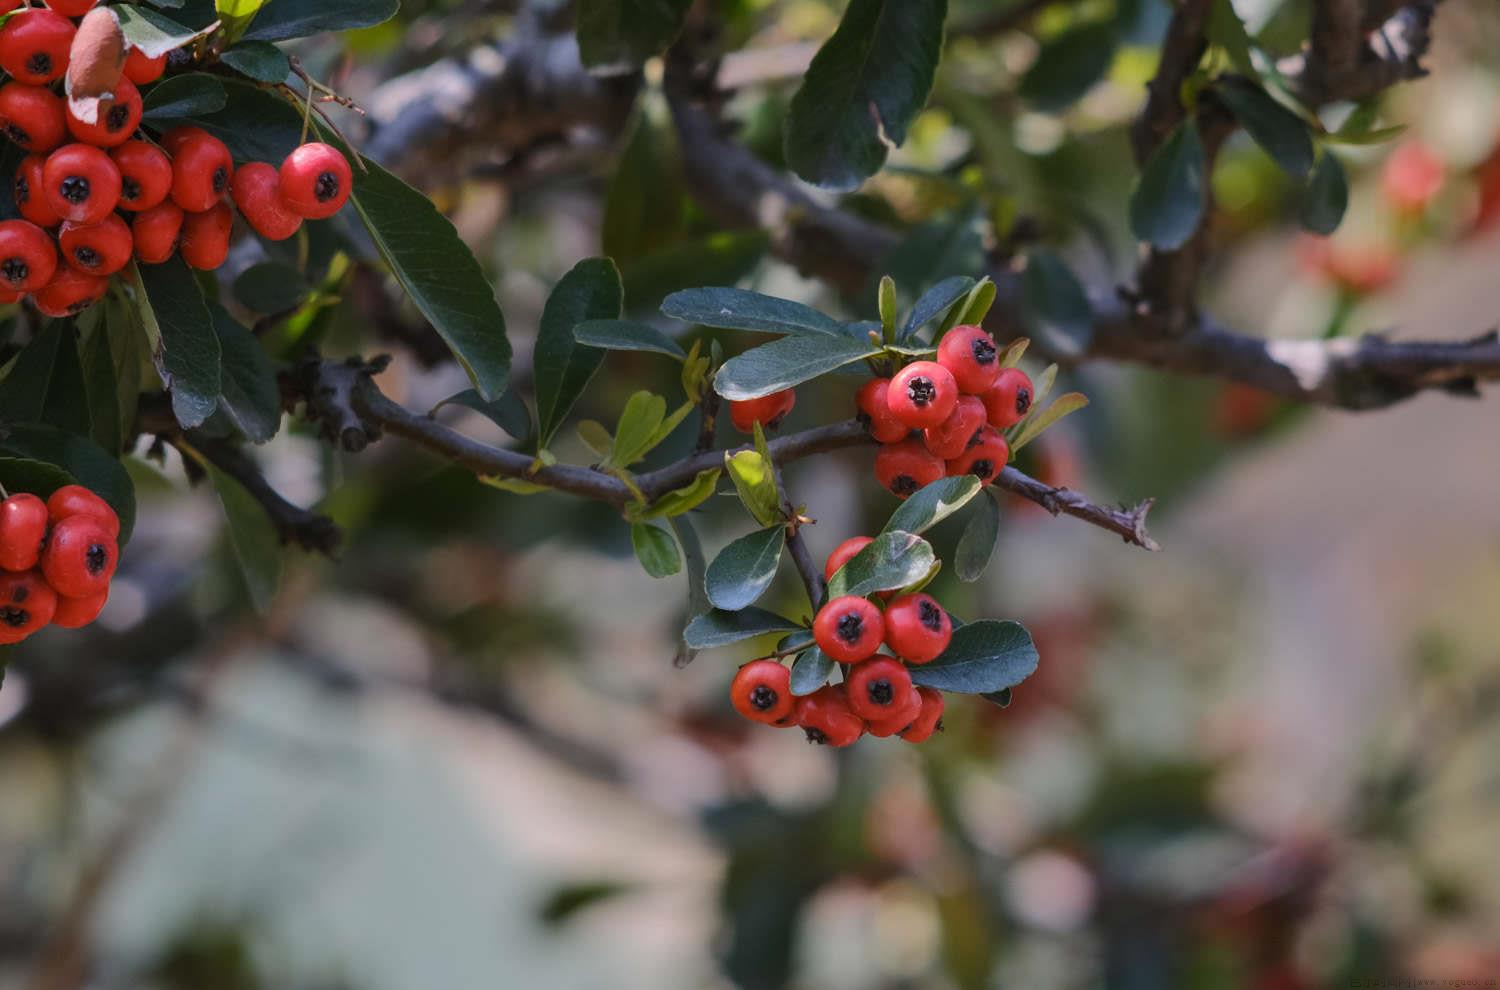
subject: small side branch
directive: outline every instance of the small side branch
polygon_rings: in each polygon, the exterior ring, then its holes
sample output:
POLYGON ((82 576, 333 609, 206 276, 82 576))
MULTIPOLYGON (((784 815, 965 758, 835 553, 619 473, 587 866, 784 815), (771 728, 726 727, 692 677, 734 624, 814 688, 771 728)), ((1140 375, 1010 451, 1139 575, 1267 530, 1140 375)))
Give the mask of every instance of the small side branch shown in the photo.
POLYGON ((1023 497, 1040 505, 1054 515, 1063 514, 1078 518, 1120 535, 1126 543, 1154 552, 1161 551, 1161 546, 1147 533, 1146 522, 1147 516, 1154 503, 1154 499, 1147 499, 1131 509, 1114 509, 1093 504, 1080 494, 1065 488, 1053 487, 1030 477, 1012 467, 1007 467, 995 481, 996 486, 1023 497))
POLYGON ((185 441, 215 467, 242 485, 261 506, 274 525, 283 544, 296 545, 305 550, 331 557, 336 554, 342 541, 341 529, 328 517, 302 508, 288 501, 269 484, 256 464, 238 447, 220 440, 207 440, 190 437, 185 441))

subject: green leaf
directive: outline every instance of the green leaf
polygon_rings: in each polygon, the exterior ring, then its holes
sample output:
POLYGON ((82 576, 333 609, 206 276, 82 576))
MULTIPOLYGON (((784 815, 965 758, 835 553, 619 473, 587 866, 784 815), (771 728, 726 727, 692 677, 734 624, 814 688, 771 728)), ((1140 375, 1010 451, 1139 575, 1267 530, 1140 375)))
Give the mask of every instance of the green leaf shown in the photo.
POLYGON ((927 100, 940 56, 947 0, 851 0, 834 35, 819 49, 789 107, 785 133, 786 161, 801 178, 827 188, 846 191, 857 187, 885 163, 889 147, 903 144, 910 124, 927 100))
MULTIPOLYGON (((146 367, 149 356, 149 341, 139 325, 139 317, 124 293, 110 293, 98 309, 98 322, 92 331, 94 335, 105 334, 108 340, 118 412, 114 420, 119 426, 122 439, 128 439, 134 428, 143 381, 147 375, 146 367)), ((89 352, 85 351, 85 373, 91 382, 98 378, 102 381, 102 372, 91 371, 89 352)), ((93 415, 96 432, 105 418, 97 412, 93 415)))
POLYGON ((682 290, 672 294, 662 302, 661 312, 668 316, 704 326, 785 334, 814 334, 845 337, 844 325, 831 317, 803 304, 750 291, 727 287, 707 287, 682 290))
POLYGON ((1251 55, 1251 42, 1245 26, 1234 9, 1231 0, 1211 0, 1207 29, 1207 37, 1213 43, 1224 49, 1236 71, 1251 79, 1259 78, 1251 55))
POLYGON ((943 478, 930 483, 914 493, 895 510, 883 529, 882 533, 899 531, 913 534, 921 534, 960 509, 984 488, 979 479, 970 475, 943 478))
POLYGON ((549 442, 603 361, 604 351, 579 344, 574 335, 574 327, 582 321, 619 317, 624 296, 617 270, 610 259, 594 258, 581 261, 557 283, 547 301, 541 317, 534 353, 536 399, 539 424, 539 446, 545 446, 549 442))
POLYGON ((1002 709, 1007 708, 1011 705, 1013 698, 1013 689, 1008 687, 996 692, 984 693, 978 696, 1002 709))
POLYGON ((955 572, 961 581, 972 583, 980 579, 993 557, 998 541, 1000 517, 1000 505, 994 493, 987 490, 985 498, 980 499, 956 546, 953 559, 955 572))
POLYGON ((1131 228, 1137 239, 1164 250, 1174 250, 1184 245, 1197 229, 1205 207, 1205 161, 1204 150, 1193 120, 1190 116, 1182 122, 1150 156, 1131 196, 1129 212, 1131 228))
POLYGON ((136 508, 133 482, 120 461, 87 438, 64 432, 48 425, 36 424, 11 424, 0 427, 0 455, 40 461, 60 467, 77 483, 95 492, 115 509, 121 524, 121 546, 127 543, 134 524, 136 508))
POLYGON ((209 474, 227 521, 230 541, 252 602, 257 610, 263 613, 269 609, 280 583, 282 564, 279 536, 274 525, 252 494, 236 480, 206 462, 202 462, 209 474))
POLYGON ((28 458, 5 456, 0 458, 0 482, 9 493, 24 492, 34 494, 45 501, 54 492, 63 487, 77 483, 75 479, 62 468, 54 464, 28 458))
MULTIPOLYGON (((688 590, 688 615, 699 616, 710 610, 704 587, 706 572, 706 563, 696 530, 686 516, 669 517, 668 522, 676 534, 684 556, 688 590)), ((690 646, 684 637, 675 653, 673 663, 676 668, 686 667, 696 656, 697 651, 690 646)))
POLYGON ((895 342, 898 300, 895 281, 888 275, 883 275, 880 280, 878 290, 878 307, 883 339, 887 342, 895 342))
POLYGON ((212 28, 194 29, 183 25, 145 6, 121 3, 110 5, 120 25, 123 36, 130 46, 138 49, 147 57, 158 58, 197 39, 210 33, 212 28))
POLYGON ((138 266, 143 291, 136 295, 140 316, 153 343, 153 357, 165 385, 170 389, 174 415, 184 428, 197 428, 216 410, 222 389, 221 350, 213 320, 196 278, 179 257, 175 256, 164 264, 138 266))
POLYGON ((1017 95, 1037 110, 1046 113, 1055 113, 1066 109, 1087 93, 1104 77, 1113 61, 1118 40, 1116 24, 1112 20, 1076 26, 1044 43, 1035 62, 1022 78, 1017 95))
POLYGON ((434 410, 445 405, 458 405, 480 413, 511 436, 519 440, 524 439, 530 435, 532 428, 531 415, 519 393, 512 389, 493 401, 485 401, 475 390, 469 389, 442 400, 434 410))
POLYGON ((785 527, 777 525, 753 532, 730 543, 708 566, 705 587, 710 602, 717 608, 728 611, 737 611, 750 605, 760 597, 774 580, 785 544, 785 527))
POLYGON ((1049 427, 1064 417, 1088 405, 1087 397, 1076 391, 1061 396, 1056 400, 1043 412, 1028 419, 1019 432, 1009 443, 1013 455, 1033 440, 1049 427))
POLYGON ((666 399, 643 389, 634 393, 627 401, 616 426, 613 451, 610 459, 615 466, 624 467, 635 462, 649 450, 653 438, 666 417, 666 399))
POLYGON ((268 315, 287 313, 297 309, 306 298, 310 290, 301 272, 289 266, 274 262, 264 262, 247 267, 234 281, 232 288, 235 299, 247 309, 255 313, 268 315))
POLYGON ((892 530, 883 532, 835 573, 829 582, 828 595, 830 599, 847 595, 863 596, 882 591, 898 589, 922 579, 928 575, 936 559, 932 547, 927 541, 912 533, 892 530))
POLYGON ((210 303, 209 307, 222 354, 222 389, 219 406, 242 434, 253 443, 266 443, 279 431, 281 419, 281 397, 275 368, 257 338, 217 303, 210 303))
POLYGON ((715 610, 696 616, 684 630, 684 639, 691 648, 704 649, 719 647, 766 634, 799 630, 803 627, 791 620, 756 607, 751 607, 735 611, 715 610))
POLYGON ((735 486, 741 500, 753 518, 764 527, 774 525, 779 519, 779 497, 770 466, 758 451, 752 450, 743 450, 732 454, 726 451, 725 466, 735 486))
POLYGON ((975 279, 968 276, 952 276, 942 280, 922 294, 917 300, 902 330, 901 338, 908 341, 924 326, 951 308, 958 300, 967 296, 976 284, 975 279))
POLYGON ((1264 89, 1244 79, 1229 77, 1220 81, 1216 88, 1217 94, 1262 149, 1288 173, 1299 180, 1306 177, 1314 162, 1314 150, 1307 123, 1300 117, 1272 98, 1264 89))
POLYGON ((1325 149, 1314 170, 1303 196, 1299 216, 1301 224, 1307 230, 1325 236, 1333 233, 1340 225, 1348 205, 1349 189, 1346 174, 1339 160, 1332 152, 1325 149))
POLYGON ((699 472, 689 484, 665 494, 641 511, 627 505, 626 511, 627 519, 638 520, 663 517, 672 519, 692 510, 705 501, 715 493, 721 469, 716 467, 699 472))
POLYGON ((290 65, 286 55, 276 45, 262 41, 240 42, 220 55, 220 62, 256 81, 274 84, 284 82, 290 73, 290 65))
POLYGON ((85 396, 85 385, 76 340, 76 330, 73 320, 52 320, 42 329, 14 360, 0 385, 0 423, 46 423, 72 433, 88 435, 91 429, 90 408, 87 402, 79 400, 85 396))
POLYGON ((215 7, 226 38, 231 44, 240 37, 260 10, 266 5, 267 0, 216 0, 215 7))
POLYGON ((944 331, 958 325, 982 325, 997 296, 998 290, 994 282, 987 276, 978 281, 963 302, 962 308, 955 307, 944 322, 944 331))
MULTIPOLYGON (((121 391, 110 334, 110 326, 107 320, 99 319, 82 346, 80 355, 90 428, 89 436, 106 451, 117 456, 122 453, 127 437, 127 426, 123 418, 121 391)), ((128 328, 122 327, 120 332, 128 337, 128 328)), ((135 403, 135 395, 131 394, 131 403, 135 403)))
POLYGON ((879 354, 868 341, 821 336, 787 336, 742 353, 726 362, 714 376, 715 390, 726 399, 735 400, 751 399, 777 392, 844 366, 879 354))
POLYGON ((631 539, 635 554, 649 576, 659 579, 678 573, 683 565, 675 539, 660 527, 644 523, 633 523, 631 527, 631 539))
POLYGON ((575 430, 580 439, 600 458, 608 458, 613 448, 613 438, 606 427, 594 420, 583 420, 575 425, 575 430))
POLYGON ((1406 128, 1405 124, 1377 127, 1381 109, 1381 103, 1378 97, 1357 105, 1336 131, 1322 136, 1325 142, 1345 145, 1360 146, 1382 143, 1402 133, 1406 128))
POLYGON ((1030 635, 1023 626, 1013 621, 979 620, 955 629, 950 645, 942 655, 928 664, 910 668, 914 684, 954 693, 989 694, 1015 686, 1036 671, 1038 655, 1030 635))
POLYGON ((188 73, 167 78, 150 88, 143 98, 143 120, 152 121, 219 112, 227 105, 227 95, 221 81, 204 73, 188 73))
POLYGON ((680 239, 685 229, 686 193, 671 129, 657 124, 647 103, 638 114, 636 125, 621 154, 607 186, 601 230, 603 252, 624 269, 634 262, 670 247, 680 239))
POLYGON ((1067 265, 1053 253, 1044 249, 1036 249, 1028 253, 1027 264, 1021 278, 1023 317, 1028 332, 1044 340, 1055 350, 1073 354, 1082 353, 1093 332, 1093 314, 1091 305, 1083 286, 1067 265))
POLYGON ((579 50, 583 64, 592 70, 608 73, 631 71, 638 68, 648 59, 663 52, 681 31, 691 0, 580 0, 576 17, 579 50))
POLYGON ((243 36, 247 40, 276 41, 309 36, 317 33, 343 31, 377 25, 391 18, 398 12, 399 0, 271 0, 262 9, 243 36))
POLYGON ((613 319, 586 320, 574 327, 574 338, 580 343, 607 350, 644 351, 665 354, 684 361, 687 356, 679 344, 651 325, 636 321, 613 319))
POLYGON ((804 696, 812 693, 825 684, 833 674, 834 661, 818 647, 814 646, 798 656, 792 667, 790 686, 793 695, 804 696))

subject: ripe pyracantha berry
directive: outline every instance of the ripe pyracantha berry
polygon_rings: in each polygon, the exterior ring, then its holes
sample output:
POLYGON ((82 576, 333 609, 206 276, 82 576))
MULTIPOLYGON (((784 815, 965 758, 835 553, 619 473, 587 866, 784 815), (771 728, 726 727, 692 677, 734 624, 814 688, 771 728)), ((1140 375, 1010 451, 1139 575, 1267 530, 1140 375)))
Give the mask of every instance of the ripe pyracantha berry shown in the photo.
POLYGON ((58 597, 55 612, 52 619, 52 624, 64 628, 75 629, 85 627, 96 620, 108 601, 109 594, 107 590, 86 598, 70 598, 63 596, 58 597))
POLYGON ((80 271, 97 276, 108 276, 122 269, 130 261, 133 251, 133 241, 130 229, 118 215, 112 214, 98 224, 83 224, 63 223, 59 235, 59 240, 66 262, 80 271))
POLYGON ((43 288, 52 280, 57 268, 57 250, 50 236, 38 226, 26 220, 7 220, 0 223, 0 285, 14 292, 33 292, 43 288))
POLYGON ((905 499, 926 485, 945 476, 946 468, 944 461, 928 451, 921 440, 907 439, 896 443, 883 445, 875 458, 875 472, 880 484, 901 499, 905 499))
POLYGON ((215 270, 223 265, 228 256, 233 225, 233 211, 226 203, 217 203, 204 212, 195 213, 189 212, 184 217, 179 237, 178 249, 183 261, 193 268, 205 271, 215 270))
POLYGON ((53 11, 39 8, 29 8, 13 15, 0 29, 0 67, 20 82, 39 86, 48 84, 62 77, 68 67, 70 50, 76 33, 74 25, 66 18, 53 11))
POLYGON ((947 649, 952 637, 952 623, 947 613, 931 596, 919 593, 898 597, 889 603, 884 616, 886 624, 886 643, 896 655, 913 664, 925 664, 935 659, 947 649))
POLYGON ((957 458, 946 462, 946 471, 949 476, 973 475, 979 478, 983 484, 989 484, 1004 468, 1009 459, 1009 448, 1003 436, 994 427, 984 427, 976 442, 957 458))
POLYGON ((95 122, 86 122, 69 111, 67 115, 67 127, 76 140, 103 148, 113 148, 124 144, 131 139, 140 124, 143 112, 143 100, 135 84, 128 79, 121 78, 115 88, 110 102, 99 106, 95 122))
POLYGON ((232 180, 231 194, 242 215, 259 235, 271 241, 281 241, 295 235, 302 226, 303 218, 286 205, 279 193, 280 179, 278 171, 271 164, 257 162, 246 164, 237 169, 232 180))
POLYGON ((169 200, 137 213, 132 222, 131 227, 135 255, 143 264, 160 264, 166 262, 176 251, 185 217, 181 208, 169 200))
POLYGON ((849 746, 865 732, 865 722, 850 707, 842 685, 826 685, 811 694, 798 699, 795 711, 795 721, 804 731, 809 742, 834 747, 849 746))
POLYGON ((921 696, 914 690, 909 692, 903 692, 901 702, 891 706, 887 713, 879 718, 867 720, 866 731, 872 736, 883 738, 898 734, 908 728, 919 715, 921 708, 921 696))
POLYGON ((916 743, 924 742, 936 731, 940 731, 942 727, 941 719, 944 711, 944 700, 942 694, 936 690, 920 686, 917 691, 921 699, 921 710, 910 726, 900 732, 901 737, 909 742, 916 743))
POLYGON ((856 714, 868 720, 884 720, 908 709, 916 692, 909 673, 903 664, 893 658, 880 656, 861 664, 850 672, 846 685, 849 705, 856 714))
POLYGON ((72 516, 61 521, 54 526, 41 560, 42 571, 48 583, 60 594, 74 598, 88 598, 107 590, 116 567, 118 552, 116 543, 100 522, 87 516, 72 516))
POLYGON ((214 207, 229 190, 233 171, 233 162, 230 152, 223 142, 198 127, 181 127, 173 130, 163 137, 163 145, 172 157, 173 177, 170 194, 173 201, 187 213, 202 213, 214 207))
POLYGON ((969 325, 954 326, 942 337, 937 350, 937 361, 952 373, 960 390, 965 393, 980 394, 992 387, 1001 370, 998 351, 992 337, 980 327, 969 325))
POLYGON ((47 535, 48 525, 48 513, 45 503, 35 495, 22 493, 8 497, 0 506, 0 568, 14 572, 28 571, 36 566, 47 535))
POLYGON ((63 99, 44 86, 34 86, 18 82, 10 82, 0 88, 0 122, 11 141, 29 152, 44 153, 55 149, 68 139, 65 104, 63 99))
POLYGON ((109 503, 89 489, 80 485, 67 485, 58 489, 48 498, 46 503, 49 519, 54 525, 74 516, 83 516, 98 522, 112 539, 119 539, 120 523, 117 513, 109 503))
POLYGON ((894 443, 906 438, 910 430, 891 410, 887 397, 887 390, 891 379, 876 378, 862 386, 856 396, 858 418, 866 427, 872 437, 880 443, 894 443))
POLYGON ((1018 423, 1030 409, 1034 393, 1031 381, 1025 373, 1016 368, 1006 368, 998 377, 993 387, 983 395, 990 425, 1001 431, 1018 423))
POLYGON ((350 196, 353 183, 352 171, 347 160, 340 151, 327 144, 314 142, 295 149, 284 161, 280 170, 280 188, 282 198, 293 211, 307 219, 327 218, 338 212, 350 196))
POLYGON ((43 170, 46 160, 45 155, 33 154, 23 159, 17 166, 13 189, 15 202, 22 217, 42 228, 52 228, 61 223, 62 217, 50 207, 44 194, 43 170))
POLYGON ((122 186, 119 208, 129 211, 137 212, 153 208, 166 200, 171 190, 173 175, 171 159, 161 149, 144 141, 129 141, 113 149, 109 155, 121 172, 122 186))
POLYGON ((921 429, 940 425, 952 411, 959 394, 958 386, 951 372, 940 364, 930 361, 917 361, 905 367, 892 378, 886 393, 888 406, 895 418, 911 429, 921 429))
POLYGON ((80 271, 70 265, 60 265, 50 283, 32 295, 32 301, 41 312, 50 317, 59 318, 78 315, 105 295, 109 284, 109 277, 92 275, 80 271))
POLYGON ((778 426, 795 405, 796 398, 794 390, 788 389, 753 399, 730 401, 729 406, 730 417, 735 428, 744 433, 753 433, 754 422, 760 422, 763 428, 772 429, 778 426))
POLYGON ((132 47, 127 54, 123 70, 125 77, 139 86, 155 81, 164 73, 168 59, 167 54, 152 59, 136 48, 132 47))
POLYGON ((6 573, 0 576, 0 645, 17 644, 53 621, 58 595, 34 570, 23 573, 6 573))
POLYGON ((945 460, 960 456, 967 448, 976 435, 987 423, 987 413, 983 401, 975 395, 961 395, 947 419, 937 427, 930 427, 923 431, 924 444, 930 453, 945 460))
POLYGON ((794 712, 796 700, 791 691, 789 670, 780 663, 768 658, 751 662, 740 668, 732 682, 730 692, 732 705, 744 718, 773 725, 786 719, 794 712))
POLYGON ((858 596, 848 595, 831 600, 820 609, 813 623, 814 638, 820 649, 837 663, 854 663, 865 660, 875 654, 884 637, 884 623, 880 609, 867 600, 858 596))
POLYGON ((119 203, 122 183, 120 170, 106 153, 98 148, 80 143, 72 143, 54 151, 47 159, 43 169, 43 190, 48 206, 62 219, 85 224, 98 223, 111 213, 119 203))
POLYGON ((831 580, 834 574, 874 540, 867 536, 856 536, 844 541, 828 556, 825 566, 824 580, 831 580))

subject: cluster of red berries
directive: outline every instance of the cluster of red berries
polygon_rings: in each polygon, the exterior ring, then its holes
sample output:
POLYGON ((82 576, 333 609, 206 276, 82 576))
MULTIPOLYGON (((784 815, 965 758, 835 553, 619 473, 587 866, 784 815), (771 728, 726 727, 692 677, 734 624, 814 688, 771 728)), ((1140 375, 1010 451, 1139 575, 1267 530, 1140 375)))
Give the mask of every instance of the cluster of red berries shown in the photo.
POLYGON ((34 494, 13 494, 0 503, 0 645, 17 644, 49 624, 78 629, 93 622, 105 606, 117 563, 120 522, 114 510, 101 498, 82 486, 72 485, 58 489, 45 502, 34 494))
MULTIPOLYGON (((826 684, 802 698, 792 695, 789 669, 775 659, 758 659, 740 668, 731 685, 731 701, 737 711, 752 720, 782 727, 801 726, 810 742, 839 747, 850 745, 865 734, 881 737, 896 735, 912 743, 923 742, 941 728, 944 701, 939 691, 914 685, 908 665, 918 666, 933 661, 947 649, 952 636, 952 621, 944 609, 929 595, 919 593, 897 596, 880 607, 868 598, 848 594, 831 600, 818 611, 813 623, 814 642, 833 660, 852 667, 840 684, 826 684), (878 654, 883 644, 892 655, 878 654)), ((824 575, 829 578, 873 540, 863 536, 846 540, 828 557, 824 575)))
MULTIPOLYGON (((56 317, 76 314, 104 295, 110 277, 136 258, 151 265, 165 262, 176 252, 193 269, 214 270, 227 259, 234 218, 226 193, 255 232, 272 241, 294 236, 304 220, 331 217, 349 199, 353 171, 340 151, 324 143, 306 143, 291 153, 279 168, 255 161, 236 169, 227 145, 203 129, 186 125, 167 132, 156 143, 139 130, 144 106, 137 86, 160 78, 168 58, 149 59, 132 47, 110 98, 101 102, 94 122, 83 120, 57 89, 67 69, 77 28, 67 17, 89 12, 93 0, 52 1, 49 8, 29 7, 12 15, 0 29, 0 67, 13 78, 0 87, 0 124, 11 141, 29 153, 16 170, 14 196, 22 219, 0 222, 0 302, 15 303, 29 294, 43 314, 56 317)), ((19 5, 11 0, 0 0, 0 11, 19 5)))

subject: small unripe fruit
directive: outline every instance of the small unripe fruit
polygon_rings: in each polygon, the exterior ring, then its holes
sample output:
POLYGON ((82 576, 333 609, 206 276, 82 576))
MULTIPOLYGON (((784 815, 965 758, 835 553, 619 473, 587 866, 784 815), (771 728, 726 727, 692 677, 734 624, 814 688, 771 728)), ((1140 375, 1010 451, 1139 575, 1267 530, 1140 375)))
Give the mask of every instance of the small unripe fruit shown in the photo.
POLYGON ((924 444, 930 453, 945 460, 960 456, 977 434, 987 423, 987 413, 983 401, 975 395, 961 395, 947 419, 937 427, 930 427, 923 431, 924 444))
POLYGON ((999 430, 1007 429, 1020 421, 1030 409, 1034 393, 1031 381, 1025 373, 1016 368, 1007 368, 997 377, 995 385, 983 395, 990 425, 999 430))
POLYGON ((940 731, 942 727, 941 719, 944 711, 944 699, 940 692, 932 688, 920 687, 916 689, 922 701, 920 712, 911 725, 899 733, 907 742, 917 743, 925 742, 935 731, 940 731))
POLYGON ((784 665, 768 658, 751 662, 740 668, 732 682, 730 691, 732 704, 741 715, 754 721, 771 724, 784 720, 794 712, 796 700, 791 691, 789 671, 784 665))
POLYGON ((951 372, 940 364, 930 361, 916 361, 899 371, 892 379, 887 391, 887 403, 895 418, 910 428, 919 429, 938 426, 949 416, 958 398, 958 386, 951 372))
POLYGON ((115 541, 98 521, 86 516, 74 516, 63 520, 54 526, 46 548, 42 554, 41 567, 48 584, 60 594, 74 598, 89 598, 107 590, 117 564, 118 549, 115 541))
POLYGON ((862 386, 856 396, 858 418, 866 427, 873 438, 880 443, 895 443, 906 438, 911 430, 892 413, 887 400, 887 390, 891 379, 876 378, 862 386))
POLYGON ((900 662, 892 658, 880 656, 861 664, 850 672, 846 686, 849 705, 856 714, 868 720, 885 720, 909 710, 912 697, 916 695, 909 672, 900 662))
POLYGON ((347 201, 353 186, 352 170, 342 153, 326 143, 312 142, 295 149, 284 161, 280 170, 280 188, 283 199, 292 210, 307 219, 331 218, 347 201))
POLYGON ((921 440, 907 439, 898 443, 883 445, 875 458, 875 473, 882 486, 903 500, 923 487, 945 476, 946 472, 945 462, 928 451, 921 440))
POLYGON ((794 406, 796 399, 794 390, 787 389, 757 398, 746 400, 734 400, 729 403, 730 418, 735 428, 744 433, 753 433, 753 424, 758 421, 767 429, 775 429, 794 406))
POLYGON ((992 387, 1001 370, 998 351, 992 337, 980 327, 969 325, 959 325, 949 330, 940 341, 937 352, 937 361, 952 373, 960 391, 971 394, 980 394, 992 387))
POLYGON ((0 574, 0 645, 18 644, 53 620, 58 596, 34 570, 19 574, 0 574))
POLYGON ((978 477, 983 484, 989 484, 1004 468, 1009 458, 1009 448, 1003 436, 992 427, 984 427, 977 442, 971 446, 959 457, 946 462, 946 472, 949 476, 970 475, 978 477))
POLYGON ((795 711, 796 722, 804 731, 810 743, 835 747, 843 747, 852 744, 865 732, 865 721, 851 710, 842 685, 826 685, 811 694, 799 699, 795 711))
POLYGON ((831 580, 834 574, 839 570, 849 561, 873 541, 872 537, 864 536, 856 536, 842 542, 828 557, 825 566, 824 580, 831 580))
POLYGON ((888 604, 885 615, 886 629, 886 643, 896 655, 913 664, 925 664, 937 658, 947 649, 952 637, 952 623, 947 613, 931 596, 919 593, 898 597, 888 604))
POLYGON ((0 568, 14 572, 28 571, 36 566, 47 535, 48 515, 45 503, 34 494, 20 493, 10 497, 0 504, 0 568))
POLYGON ((814 638, 820 649, 837 663, 858 663, 874 655, 884 638, 884 624, 881 612, 874 604, 859 596, 847 595, 835 599, 825 604, 815 617, 813 627, 814 638))

